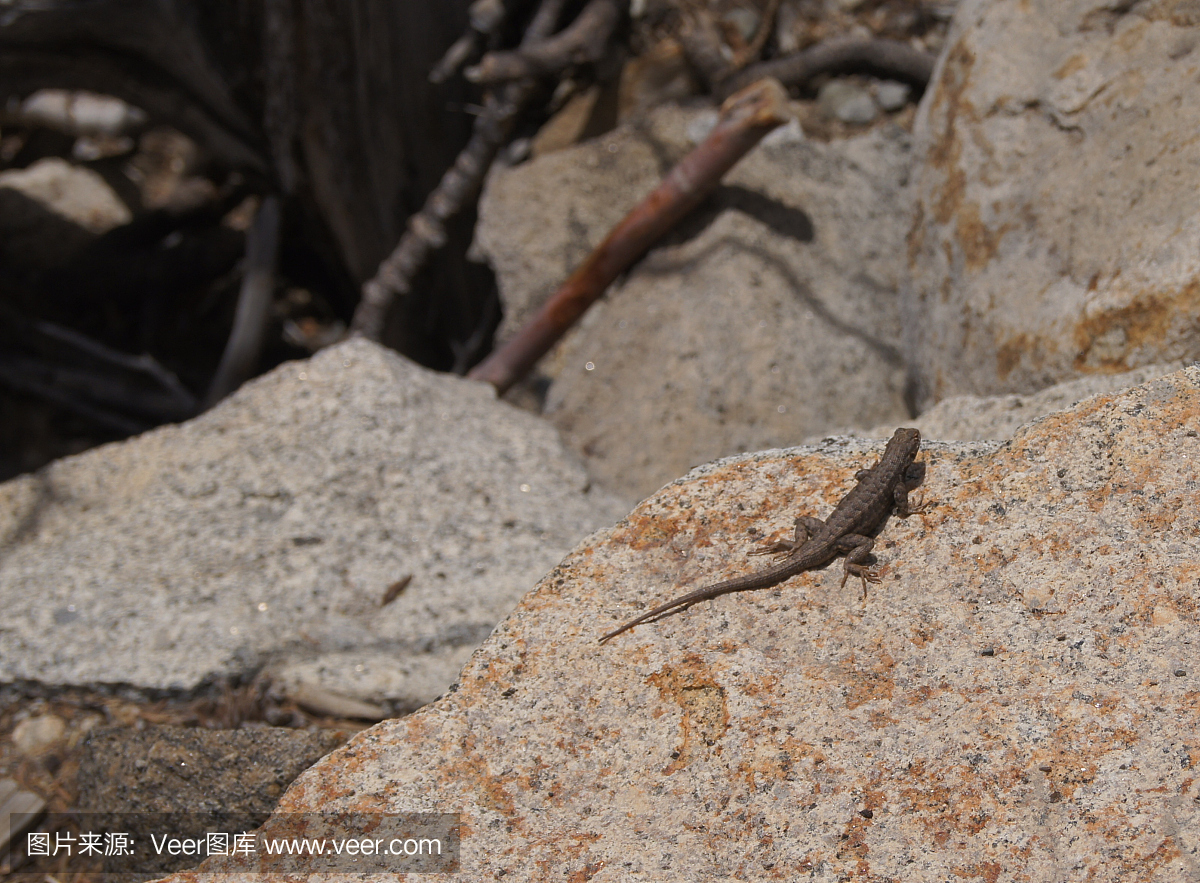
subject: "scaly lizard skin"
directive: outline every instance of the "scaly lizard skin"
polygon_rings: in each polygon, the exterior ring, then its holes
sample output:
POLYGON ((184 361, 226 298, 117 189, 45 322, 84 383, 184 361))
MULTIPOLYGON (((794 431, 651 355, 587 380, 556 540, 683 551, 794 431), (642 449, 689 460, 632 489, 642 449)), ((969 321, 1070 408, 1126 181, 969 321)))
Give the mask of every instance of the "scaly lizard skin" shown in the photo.
POLYGON ((714 584, 681 596, 641 615, 602 637, 602 643, 648 620, 724 594, 772 587, 797 574, 825 566, 840 555, 845 554, 842 586, 850 575, 858 576, 862 581, 864 599, 868 582, 877 583, 880 578, 865 564, 875 543, 870 535, 879 529, 892 511, 903 517, 922 511, 925 506, 909 507, 908 493, 922 482, 925 464, 915 462, 921 439, 918 429, 902 428, 895 431, 878 463, 873 467, 856 473, 857 485, 846 494, 825 521, 804 515, 795 519, 795 540, 779 542, 759 550, 764 553, 787 552, 788 556, 778 564, 761 571, 714 584))

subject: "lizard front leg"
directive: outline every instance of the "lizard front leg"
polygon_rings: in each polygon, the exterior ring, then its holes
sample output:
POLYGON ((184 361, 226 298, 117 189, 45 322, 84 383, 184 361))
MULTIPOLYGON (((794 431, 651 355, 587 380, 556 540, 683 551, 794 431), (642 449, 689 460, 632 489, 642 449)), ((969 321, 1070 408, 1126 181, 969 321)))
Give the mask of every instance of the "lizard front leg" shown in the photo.
POLYGON ((880 583, 880 578, 873 569, 866 565, 871 555, 874 544, 873 538, 855 534, 847 534, 837 540, 837 548, 845 553, 843 578, 841 582, 842 588, 850 575, 858 576, 862 582, 863 599, 866 599, 867 583, 880 583))
POLYGON ((923 501, 917 504, 910 503, 908 495, 923 482, 925 474, 925 464, 921 462, 916 462, 909 465, 903 480, 896 485, 893 491, 894 512, 901 518, 906 518, 914 514, 921 514, 932 508, 933 504, 927 501, 923 501))

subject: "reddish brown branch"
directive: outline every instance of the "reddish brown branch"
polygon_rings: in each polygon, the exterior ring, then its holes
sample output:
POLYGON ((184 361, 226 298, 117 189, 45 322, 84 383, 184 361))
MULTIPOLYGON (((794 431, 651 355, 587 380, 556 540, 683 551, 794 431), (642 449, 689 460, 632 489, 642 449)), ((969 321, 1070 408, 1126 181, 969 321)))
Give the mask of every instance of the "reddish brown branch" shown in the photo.
POLYGON ((484 84, 557 73, 570 66, 595 62, 601 58, 627 4, 626 0, 591 0, 570 25, 551 38, 533 43, 514 51, 487 53, 477 66, 467 69, 464 74, 468 80, 484 84))
POLYGON ((753 65, 722 84, 722 91, 728 93, 763 77, 772 77, 787 85, 801 85, 818 74, 852 70, 869 72, 906 81, 923 88, 931 77, 936 57, 902 42, 884 39, 835 38, 813 46, 799 53, 753 65))
POLYGON ((469 372, 468 377, 491 383, 501 394, 522 378, 576 320, 602 295, 607 286, 715 189, 723 175, 768 132, 789 120, 786 93, 777 81, 766 79, 729 98, 722 107, 720 119, 707 139, 679 162, 652 193, 636 206, 613 230, 512 339, 469 372))

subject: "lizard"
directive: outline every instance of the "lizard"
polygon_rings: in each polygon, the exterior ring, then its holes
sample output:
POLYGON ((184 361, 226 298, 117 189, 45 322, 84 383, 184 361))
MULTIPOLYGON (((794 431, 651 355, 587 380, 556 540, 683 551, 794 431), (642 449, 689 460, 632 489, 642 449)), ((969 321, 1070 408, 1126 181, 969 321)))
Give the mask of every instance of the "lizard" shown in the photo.
POLYGON ((759 549, 758 554, 787 553, 787 557, 775 565, 760 571, 709 585, 678 597, 635 618, 600 638, 601 644, 646 621, 725 594, 772 587, 797 574, 825 566, 840 555, 845 555, 841 587, 851 574, 861 578, 864 600, 868 582, 879 583, 880 577, 865 564, 874 545, 871 535, 879 529, 893 510, 902 518, 925 510, 925 505, 909 506, 908 494, 923 480, 924 464, 916 461, 921 441, 919 430, 912 428, 899 428, 889 441, 878 463, 855 474, 857 483, 839 502, 825 521, 809 516, 795 518, 795 535, 792 541, 781 541, 759 549))

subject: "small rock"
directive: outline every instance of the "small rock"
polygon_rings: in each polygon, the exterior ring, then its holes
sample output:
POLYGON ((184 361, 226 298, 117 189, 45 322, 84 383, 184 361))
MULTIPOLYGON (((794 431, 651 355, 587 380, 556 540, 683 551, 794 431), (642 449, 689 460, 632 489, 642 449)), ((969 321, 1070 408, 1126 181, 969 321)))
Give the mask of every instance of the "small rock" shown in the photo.
POLYGON ((12 734, 12 742, 19 752, 29 758, 45 752, 62 738, 66 731, 66 724, 61 718, 53 714, 44 714, 24 720, 15 727, 12 734))
POLYGON ((26 168, 0 173, 0 263, 9 269, 26 272, 43 270, 58 266, 100 234, 130 221, 131 213, 99 174, 89 169, 75 167, 60 158, 46 158, 26 168))
POLYGON ((0 821, 0 855, 4 854, 11 837, 18 836, 35 822, 45 807, 45 801, 35 794, 20 789, 18 783, 12 779, 0 779, 0 821))
POLYGON ((876 102, 881 109, 888 112, 894 112, 903 108, 907 104, 912 90, 907 84, 895 81, 884 81, 878 85, 875 95, 876 102))
POLYGON ((795 143, 803 141, 805 137, 802 127, 798 119, 792 118, 788 123, 775 129, 762 139, 762 144, 768 146, 779 145, 787 143, 795 143))
POLYGON ((1197 68, 1192 54, 1173 58, 1189 28, 1135 15, 1113 17, 1111 27, 1096 27, 1067 4, 1039 0, 1017 4, 987 1, 956 17, 945 43, 955 48, 944 57, 914 123, 913 218, 906 277, 899 287, 910 334, 906 339, 912 395, 919 410, 954 395, 1026 394, 1056 382, 1123 371, 1155 363, 1200 358, 1200 327, 1195 320, 1200 227, 1192 196, 1200 182, 1200 104, 1194 101, 1197 68))
POLYGON ((830 80, 819 91, 819 104, 824 114, 853 125, 865 125, 874 121, 878 115, 878 108, 870 94, 860 87, 842 80, 830 80))
POLYGON ((588 478, 552 427, 497 400, 490 386, 425 371, 384 348, 358 340, 325 349, 306 362, 289 363, 247 385, 198 419, 55 463, 41 473, 0 484, 0 534, 7 544, 0 559, 0 681, 28 678, 56 684, 122 683, 141 688, 191 690, 211 678, 256 673, 266 662, 334 694, 393 709, 419 707, 446 691, 476 645, 578 538, 626 513, 624 505, 587 487, 588 478), (405 573, 414 577, 406 592, 382 610, 380 594, 405 573), (313 668, 302 678, 294 666, 313 668))
POLYGON ((46 126, 72 135, 98 134, 116 136, 145 122, 145 113, 117 98, 83 91, 74 93, 55 89, 41 89, 26 98, 20 108, 20 115, 27 124, 46 126))
POLYGON ((543 125, 531 142, 531 148, 533 156, 540 156, 568 147, 582 139, 584 133, 592 117, 601 93, 599 86, 593 86, 572 96, 562 108, 543 125))
POLYGON ((99 174, 89 169, 77 168, 59 158, 46 158, 24 169, 0 173, 0 187, 12 189, 41 204, 45 209, 82 227, 93 234, 100 234, 130 221, 133 216, 99 174))
POLYGON ((289 691, 292 699, 305 708, 315 713, 341 718, 380 721, 388 716, 387 710, 379 705, 364 702, 309 684, 301 683, 289 691))

